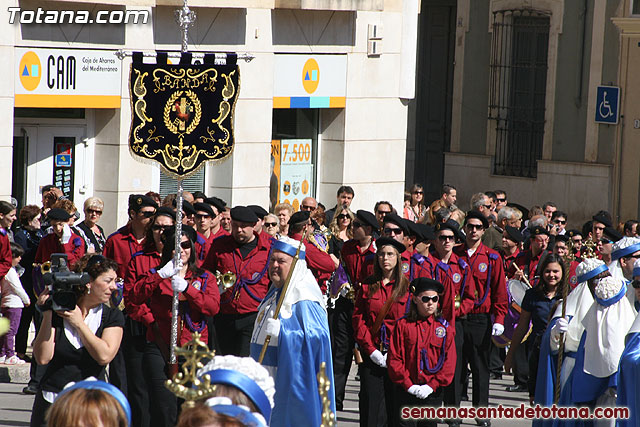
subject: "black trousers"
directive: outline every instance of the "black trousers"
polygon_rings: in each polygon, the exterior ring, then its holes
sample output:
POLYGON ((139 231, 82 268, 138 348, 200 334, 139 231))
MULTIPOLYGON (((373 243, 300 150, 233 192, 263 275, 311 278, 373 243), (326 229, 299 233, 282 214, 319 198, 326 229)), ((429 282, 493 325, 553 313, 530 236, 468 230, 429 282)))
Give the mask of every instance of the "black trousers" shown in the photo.
POLYGON ((404 390, 404 388, 400 386, 396 386, 396 394, 399 407, 398 411, 399 415, 398 427, 437 427, 437 419, 425 419, 421 420, 411 419, 402 419, 402 408, 409 407, 432 407, 437 408, 442 405, 443 397, 443 391, 441 387, 437 389, 429 396, 425 399, 420 399, 404 390))
MULTIPOLYGON (((41 365, 37 364, 35 357, 32 357, 32 360, 30 368, 30 377, 29 386, 31 386, 39 388, 40 382, 46 371, 48 365, 41 365)), ((35 310, 34 313, 34 324, 37 336, 39 330, 42 322, 43 316, 39 311, 35 310)))
POLYGON ((365 427, 374 427, 393 426, 397 425, 398 416, 394 416, 394 410, 398 407, 395 400, 395 396, 396 386, 389 378, 387 369, 380 367, 371 361, 368 355, 362 354, 363 362, 360 366, 360 385, 359 400, 360 426, 365 427))
POLYGON ((250 343, 255 321, 257 316, 257 312, 244 314, 218 314, 214 319, 215 328, 221 355, 233 355, 242 357, 246 357, 250 355, 250 343))
POLYGON ((354 343, 352 321, 354 305, 348 298, 340 297, 335 302, 334 308, 328 310, 328 318, 331 336, 331 343, 334 377, 334 383, 336 406, 338 410, 342 410, 347 379, 352 364, 354 343))
POLYGON ((122 353, 127 381, 127 396, 131 407, 132 415, 132 427, 149 427, 151 422, 150 410, 150 392, 145 375, 144 359, 145 349, 147 345, 146 336, 146 328, 141 324, 127 317, 126 320, 120 352, 122 353))
POLYGON ((457 318, 455 322, 455 340, 456 354, 457 358, 454 378, 450 385, 446 386, 443 391, 443 399, 445 406, 454 407, 459 407, 461 399, 463 384, 463 367, 466 362, 464 361, 463 352, 464 334, 463 319, 457 318))
POLYGON ((497 346, 491 341, 490 345, 489 356, 489 372, 496 374, 500 374, 503 372, 504 360, 506 355, 505 348, 501 348, 497 346))
POLYGON ((160 350, 155 343, 147 342, 145 346, 143 361, 144 376, 146 377, 151 403, 149 410, 150 414, 150 424, 154 427, 174 427, 177 422, 177 415, 178 411, 177 398, 174 394, 165 387, 165 383, 168 378, 165 373, 166 364, 160 350))
MULTIPOLYGON (((464 358, 469 363, 473 380, 472 383, 472 403, 474 407, 483 406, 488 406, 489 388, 489 355, 491 339, 490 340, 492 325, 490 316, 487 312, 486 314, 468 314, 466 319, 462 320, 463 324, 463 338, 464 336, 463 349, 464 358)), ((460 380, 464 383, 464 379, 461 375, 460 380)), ((462 394, 462 385, 459 392, 462 394)))
POLYGON ((540 354, 540 350, 542 335, 533 338, 529 337, 531 338, 526 341, 533 340, 533 342, 530 346, 529 359, 528 357, 529 373, 529 378, 527 384, 529 395, 531 397, 535 395, 535 391, 537 376, 539 358, 540 354))
POLYGON ((528 359, 529 355, 529 351, 531 344, 529 340, 519 345, 514 354, 513 372, 515 385, 519 385, 524 387, 528 385, 529 379, 529 364, 528 359))
POLYGON ((28 343, 28 335, 31 322, 34 318, 35 308, 35 300, 31 300, 30 306, 22 308, 22 313, 17 333, 15 337, 15 349, 16 353, 22 354, 26 354, 28 343))
POLYGON ((44 398, 40 390, 36 393, 32 409, 30 424, 31 427, 46 427, 47 423, 45 419, 46 412, 52 404, 47 402, 44 398))

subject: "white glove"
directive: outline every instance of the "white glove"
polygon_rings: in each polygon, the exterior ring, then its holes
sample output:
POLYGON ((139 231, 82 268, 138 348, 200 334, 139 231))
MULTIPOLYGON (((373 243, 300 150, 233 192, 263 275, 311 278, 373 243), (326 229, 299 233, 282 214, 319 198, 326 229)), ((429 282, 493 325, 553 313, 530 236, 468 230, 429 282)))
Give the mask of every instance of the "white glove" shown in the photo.
POLYGON ((345 297, 347 296, 351 288, 349 284, 347 283, 341 288, 340 292, 340 296, 345 297))
POLYGON ((413 385, 407 390, 408 392, 409 393, 415 395, 417 398, 417 394, 420 389, 420 386, 418 385, 413 385))
POLYGON ((179 266, 174 266, 174 261, 169 261, 159 270, 157 272, 162 279, 166 279, 175 275, 180 271, 181 267, 179 266))
POLYGON ((494 323, 492 329, 492 336, 499 336, 503 334, 504 332, 504 327, 503 325, 498 323, 494 323))
POLYGON ((425 384, 426 385, 420 385, 418 391, 416 392, 416 396, 421 399, 426 399, 433 391, 433 390, 430 386, 425 384))
POLYGON ((276 338, 279 336, 280 330, 280 320, 278 319, 268 318, 266 321, 265 330, 266 334, 272 336, 270 337, 276 338))
POLYGON ((172 287, 174 292, 178 292, 179 293, 183 292, 187 289, 188 285, 188 282, 183 278, 178 275, 174 275, 171 279, 172 287))
POLYGON ((381 367, 385 368, 387 367, 386 362, 386 355, 384 355, 378 350, 374 350, 370 355, 371 360, 376 364, 381 367))
POLYGON ((551 336, 555 339, 559 339, 562 333, 563 333, 567 332, 569 324, 569 319, 567 315, 566 317, 558 319, 552 328, 551 332, 551 336))

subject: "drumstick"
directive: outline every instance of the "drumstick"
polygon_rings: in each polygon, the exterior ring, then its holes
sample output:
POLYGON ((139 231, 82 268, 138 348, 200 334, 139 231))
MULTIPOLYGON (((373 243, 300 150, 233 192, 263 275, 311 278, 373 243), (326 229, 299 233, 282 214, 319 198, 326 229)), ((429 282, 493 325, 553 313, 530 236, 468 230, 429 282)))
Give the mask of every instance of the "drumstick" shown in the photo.
POLYGON ((514 261, 513 265, 516 269, 516 271, 522 273, 522 278, 529 288, 531 288, 532 287, 530 283, 527 278, 522 269, 521 270, 515 262, 514 261))

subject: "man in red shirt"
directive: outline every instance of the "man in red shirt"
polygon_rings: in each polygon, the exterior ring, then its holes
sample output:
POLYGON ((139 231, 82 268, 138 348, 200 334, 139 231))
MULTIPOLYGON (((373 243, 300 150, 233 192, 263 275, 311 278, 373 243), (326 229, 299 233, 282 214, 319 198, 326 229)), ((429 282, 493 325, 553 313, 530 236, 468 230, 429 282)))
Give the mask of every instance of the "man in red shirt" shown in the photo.
POLYGON ((515 278, 524 281, 523 276, 527 278, 531 286, 535 286, 538 282, 537 271, 537 266, 547 249, 549 238, 549 234, 547 230, 540 226, 536 226, 531 230, 530 237, 530 247, 529 249, 519 253, 514 262, 507 273, 508 278, 515 278))
POLYGON ((195 215, 195 224, 198 235, 195 245, 197 262, 200 267, 204 261, 213 241, 218 237, 229 234, 220 225, 220 212, 215 205, 207 203, 194 203, 195 215))
MULTIPOLYGON (((411 246, 415 240, 416 239, 410 239, 409 234, 408 222, 394 213, 392 213, 385 215, 383 222, 382 237, 389 237, 403 244, 407 248, 411 246)), ((413 248, 411 247, 411 250, 407 249, 401 254, 402 266, 402 271, 409 280, 410 276, 410 258, 413 248)))
MULTIPOLYGON (((507 310, 507 298, 505 277, 502 260, 499 254, 482 243, 482 237, 489 224, 485 216, 476 211, 469 211, 465 220, 465 227, 466 235, 465 244, 459 248, 458 254, 469 266, 476 285, 475 300, 473 308, 466 318, 461 320, 463 328, 463 339, 462 352, 458 354, 460 359, 457 367, 463 370, 469 361, 473 378, 473 407, 488 406, 489 390, 489 363, 490 339, 491 335, 500 336, 504 331, 504 321, 507 310)), ((487 426, 491 423, 487 420, 480 420, 480 425, 487 426)), ((461 373, 460 378, 464 382, 464 377, 461 373)))
POLYGON ((62 209, 54 208, 47 213, 47 217, 54 232, 41 239, 35 256, 34 263, 41 264, 51 260, 51 255, 55 253, 64 253, 68 257, 67 261, 69 269, 72 269, 76 262, 85 255, 84 243, 83 239, 79 236, 71 231, 68 223, 71 217, 69 213, 62 209))
POLYGON ((214 320, 220 351, 222 355, 250 356, 250 342, 259 304, 267 293, 269 281, 267 270, 272 237, 265 233, 256 234, 254 227, 259 219, 249 207, 238 206, 231 209, 231 235, 220 237, 214 241, 204 262, 202 267, 212 272, 218 271, 224 274, 228 272, 235 274, 236 280, 234 286, 220 293, 220 311, 214 320))
POLYGON ((431 278, 431 273, 435 264, 430 252, 430 246, 432 241, 436 239, 433 229, 431 226, 424 224, 414 224, 417 233, 416 240, 414 245, 415 249, 411 256, 410 267, 411 280, 422 277, 427 278, 431 278))

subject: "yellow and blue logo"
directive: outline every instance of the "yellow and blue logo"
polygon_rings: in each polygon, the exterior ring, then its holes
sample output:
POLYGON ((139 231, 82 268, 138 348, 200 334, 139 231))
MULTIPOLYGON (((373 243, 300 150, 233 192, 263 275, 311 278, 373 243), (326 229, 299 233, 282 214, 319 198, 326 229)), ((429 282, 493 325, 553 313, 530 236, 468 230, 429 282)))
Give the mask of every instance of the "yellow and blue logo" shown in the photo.
POLYGON ((310 94, 314 93, 318 87, 320 76, 320 72, 318 62, 312 58, 307 60, 303 67, 302 76, 302 80, 303 86, 306 92, 310 94))
POLYGON ((40 60, 36 53, 32 51, 27 51, 22 57, 19 65, 20 81, 25 90, 31 91, 35 90, 38 86, 40 82, 42 73, 42 69, 40 60))

